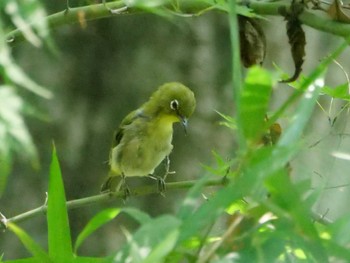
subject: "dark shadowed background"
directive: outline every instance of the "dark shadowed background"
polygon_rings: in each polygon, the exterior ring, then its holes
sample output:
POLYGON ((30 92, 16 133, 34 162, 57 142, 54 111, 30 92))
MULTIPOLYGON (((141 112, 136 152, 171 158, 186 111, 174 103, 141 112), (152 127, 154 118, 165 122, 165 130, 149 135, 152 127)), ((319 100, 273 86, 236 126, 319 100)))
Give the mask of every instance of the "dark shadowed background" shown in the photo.
MULTIPOLYGON (((231 79, 229 28, 227 17, 218 12, 212 12, 199 17, 167 19, 149 14, 122 16, 79 24, 62 26, 52 32, 55 49, 46 48, 38 49, 25 42, 13 47, 15 59, 33 79, 52 90, 55 94, 53 99, 45 100, 23 91, 23 95, 43 114, 42 120, 28 116, 26 120, 39 152, 41 167, 35 171, 25 160, 17 159, 5 192, 2 197, 0 209, 8 218, 44 204, 53 140, 57 148, 68 200, 75 199, 97 194, 101 184, 108 171, 107 161, 113 132, 125 115, 142 104, 159 85, 171 81, 182 82, 194 91, 197 101, 197 108, 189 123, 188 137, 176 124, 173 143, 174 147, 171 157, 171 168, 177 173, 169 177, 169 181, 196 179, 207 173, 201 164, 214 165, 212 150, 228 157, 235 153, 234 133, 218 123, 222 120, 216 111, 230 115, 234 113, 231 79)), ((302 153, 292 164, 292 173, 295 180, 312 177, 315 185, 322 184, 332 186, 350 183, 347 173, 349 165, 346 161, 331 157, 332 150, 347 151, 350 142, 347 133, 348 112, 343 110, 333 128, 329 123, 327 115, 319 107, 305 137, 306 146, 322 141, 312 148, 305 147, 302 153)), ((111 206, 135 206, 152 215, 174 212, 186 193, 185 189, 167 192, 165 197, 158 195, 130 198, 127 202, 117 201, 80 208, 69 212, 73 240, 90 218, 102 209, 111 206)), ((272 70, 274 63, 292 75, 293 67, 283 19, 277 17, 261 22, 267 37, 267 57, 264 65, 272 70)), ((80 249, 80 254, 88 256, 101 256, 115 250, 124 238, 122 227, 131 230, 136 224, 125 217, 118 217, 89 238, 80 249)), ((307 49, 305 73, 309 72, 331 51, 340 40, 305 27, 307 35, 307 49)), ((321 213, 329 209, 328 216, 334 218, 348 211, 345 200, 349 198, 348 186, 324 191, 315 209, 321 213)), ((0 246, 7 259, 25 257, 27 253, 16 237, 9 231, 0 236, 0 246)), ((36 239, 45 246, 46 240, 45 216, 38 216, 20 224, 36 239)), ((343 72, 335 63, 326 77, 330 86, 347 82, 343 72)), ((280 105, 292 89, 286 85, 279 85, 274 92, 271 110, 280 105)), ((343 106, 320 99, 320 102, 332 119, 343 106)), ((63 10, 64 5, 58 2, 45 5, 49 14, 63 10)), ((346 70, 350 67, 348 50, 339 60, 346 70)), ((132 185, 156 183, 148 178, 132 179, 132 185)))

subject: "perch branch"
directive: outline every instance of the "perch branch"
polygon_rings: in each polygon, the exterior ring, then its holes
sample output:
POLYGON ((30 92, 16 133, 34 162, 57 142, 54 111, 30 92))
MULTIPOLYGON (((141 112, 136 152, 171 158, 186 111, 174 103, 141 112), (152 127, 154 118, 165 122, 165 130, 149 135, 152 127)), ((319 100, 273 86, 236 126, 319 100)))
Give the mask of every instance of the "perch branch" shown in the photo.
MULTIPOLYGON (((88 21, 120 15, 139 13, 143 11, 139 9, 125 6, 124 1, 112 1, 105 4, 96 4, 72 8, 61 11, 43 18, 47 23, 50 29, 53 29, 63 25, 79 23, 83 20, 88 21)), ((321 14, 316 15, 316 13, 320 13, 320 11, 310 10, 305 9, 299 18, 302 23, 317 30, 329 33, 338 36, 345 37, 350 35, 350 24, 339 22, 331 19, 325 15, 321 14)), ((214 10, 216 6, 211 6, 197 0, 179 0, 176 9, 172 6, 164 6, 171 11, 182 15, 187 14, 183 17, 190 17, 204 14, 203 10, 214 10), (178 13, 180 9, 182 13, 178 13)), ((264 15, 280 16, 279 12, 279 8, 290 4, 290 1, 265 2, 259 1, 248 1, 249 6, 255 14, 264 15)), ((15 44, 24 40, 24 37, 20 28, 10 32, 6 36, 10 44, 15 44)), ((36 24, 42 23, 42 20, 29 25, 28 26, 32 27, 36 24)))
MULTIPOLYGON (((119 191, 117 192, 105 193, 75 200, 67 201, 67 209, 71 209, 78 208, 97 203, 100 203, 124 197, 124 191, 119 191)), ((47 210, 47 204, 46 204, 18 215, 11 218, 7 218, 2 214, 0 212, 0 229, 5 229, 8 222, 17 223, 36 216, 45 214, 47 210)), ((130 189, 130 196, 140 196, 159 193, 159 191, 156 185, 150 185, 148 186, 144 186, 133 189, 130 189)), ((166 186, 167 190, 176 189, 186 189, 191 187, 195 185, 197 181, 195 180, 190 180, 188 181, 175 182, 167 183, 166 186)), ((205 186, 217 186, 224 185, 227 181, 222 178, 213 179, 206 181, 205 186)))

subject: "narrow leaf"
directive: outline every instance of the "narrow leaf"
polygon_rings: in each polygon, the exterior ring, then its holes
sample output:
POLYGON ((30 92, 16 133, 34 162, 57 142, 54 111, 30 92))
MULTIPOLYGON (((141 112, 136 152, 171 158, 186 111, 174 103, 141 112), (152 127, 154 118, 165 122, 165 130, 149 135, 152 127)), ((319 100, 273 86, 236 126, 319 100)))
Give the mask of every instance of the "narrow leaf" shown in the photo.
POLYGON ((179 234, 179 233, 178 229, 177 229, 173 231, 164 236, 161 242, 153 248, 151 252, 148 256, 143 262, 146 263, 163 262, 163 259, 171 252, 175 245, 177 241, 179 234))
POLYGON ((73 256, 72 245, 69 224, 66 203, 65 192, 58 159, 57 156, 55 146, 53 148, 52 160, 50 168, 49 188, 48 195, 48 207, 47 211, 48 231, 48 240, 49 254, 51 258, 53 258, 59 262, 68 262, 73 256))
POLYGON ((39 262, 51 262, 51 261, 47 253, 27 234, 24 230, 12 223, 8 223, 8 227, 11 231, 15 233, 17 237, 21 240, 22 244, 26 247, 27 251, 34 256, 38 263, 39 262))
POLYGON ((249 69, 244 85, 243 89, 240 95, 240 104, 239 102, 240 108, 238 114, 239 114, 240 126, 243 130, 244 135, 246 140, 251 142, 255 142, 260 139, 261 136, 264 131, 264 127, 265 123, 264 119, 268 108, 270 96, 272 88, 273 82, 271 75, 265 70, 260 67, 256 66, 249 69))
POLYGON ((83 230, 78 236, 75 244, 75 248, 74 250, 76 254, 78 252, 77 251, 80 246, 84 240, 99 228, 105 224, 112 220, 120 213, 120 209, 118 208, 110 208, 105 210, 104 210, 99 213, 92 218, 88 223, 83 230))
POLYGON ((189 190, 184 201, 183 201, 181 206, 177 214, 177 217, 183 220, 187 219, 188 218, 195 212, 198 207, 200 203, 198 199, 199 199, 203 200, 202 195, 203 189, 209 177, 202 177, 202 178, 198 180, 194 186, 189 190))
POLYGON ((147 214, 137 209, 129 207, 130 208, 126 208, 122 209, 122 213, 123 212, 127 214, 133 218, 141 224, 143 224, 149 222, 151 219, 151 217, 147 214))
POLYGON ((12 167, 13 157, 14 152, 30 160, 33 167, 38 167, 39 163, 37 151, 30 134, 23 119, 22 115, 23 101, 14 91, 14 89, 9 86, 0 85, 0 196, 6 185, 7 179, 12 167))
POLYGON ((114 256, 114 262, 146 262, 162 262, 167 253, 171 251, 176 243, 178 235, 177 233, 180 222, 177 218, 169 215, 164 215, 151 220, 143 224, 130 239, 127 245, 114 256))
POLYGON ((48 99, 52 98, 53 94, 47 89, 41 86, 32 80, 14 61, 11 55, 10 48, 7 46, 4 32, 1 30, 2 26, 1 19, 0 21, 0 65, 2 68, 6 77, 14 83, 25 88, 34 93, 40 96, 48 99))
POLYGON ((320 89, 323 85, 323 79, 317 79, 314 84, 310 85, 304 94, 302 100, 301 100, 293 117, 292 116, 292 121, 290 125, 286 128, 281 137, 278 143, 280 145, 288 145, 296 143, 300 137, 311 116, 319 94, 320 89))

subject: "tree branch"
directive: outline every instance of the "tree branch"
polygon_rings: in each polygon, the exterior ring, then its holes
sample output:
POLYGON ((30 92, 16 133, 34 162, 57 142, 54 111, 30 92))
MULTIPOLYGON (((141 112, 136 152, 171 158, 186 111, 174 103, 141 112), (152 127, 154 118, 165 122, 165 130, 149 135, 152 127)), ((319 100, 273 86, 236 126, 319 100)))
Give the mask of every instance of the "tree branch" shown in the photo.
MULTIPOLYGON (((115 192, 105 193, 75 200, 67 201, 67 209, 71 209, 78 208, 97 203, 100 203, 113 200, 124 197, 123 191, 115 192)), ((7 218, 2 214, 0 212, 0 230, 5 228, 9 222, 16 223, 26 220, 39 215, 45 215, 47 208, 47 204, 44 205, 18 215, 11 218, 7 218)), ((152 194, 159 193, 157 186, 155 185, 144 186, 133 189, 130 189, 130 196, 140 196, 152 194)), ((176 189, 185 189, 190 188, 196 184, 198 180, 189 180, 191 181, 172 182, 166 184, 167 190, 176 189)), ((205 186, 217 186, 224 185, 227 179, 225 178, 216 178, 205 181, 205 186)))
MULTIPOLYGON (((80 23, 83 21, 90 21, 113 16, 137 13, 141 13, 142 10, 135 8, 125 6, 124 1, 118 1, 108 2, 106 5, 102 4, 96 4, 68 9, 48 16, 44 18, 50 29, 53 29, 66 24, 80 23)), ((321 13, 314 10, 304 10, 304 11, 299 18, 302 23, 317 30, 333 34, 334 35, 344 37, 350 35, 350 24, 335 21, 321 14, 317 15, 315 13, 321 13)), ((185 17, 197 16, 204 13, 203 10, 208 10, 208 8, 214 8, 216 7, 197 0, 178 0, 178 6, 163 6, 179 14, 191 14, 185 17), (182 13, 178 13, 180 9, 182 13)), ((255 14, 266 15, 280 16, 278 9, 281 7, 290 5, 290 1, 286 2, 284 1, 274 2, 250 1, 248 5, 255 14)), ((12 44, 18 43, 24 40, 24 37, 20 28, 6 34, 6 39, 12 44)), ((36 24, 44 23, 42 20, 29 25, 28 26, 32 27, 36 24)))

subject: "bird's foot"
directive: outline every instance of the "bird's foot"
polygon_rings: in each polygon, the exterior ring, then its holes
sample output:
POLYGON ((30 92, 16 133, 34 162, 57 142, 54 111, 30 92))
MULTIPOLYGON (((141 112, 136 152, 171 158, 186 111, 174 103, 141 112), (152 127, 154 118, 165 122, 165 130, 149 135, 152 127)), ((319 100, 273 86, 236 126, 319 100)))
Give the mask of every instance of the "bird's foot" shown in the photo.
POLYGON ((164 178, 160 176, 148 175, 148 177, 152 179, 157 181, 157 185, 158 193, 162 195, 163 196, 165 196, 166 184, 166 183, 164 178))

